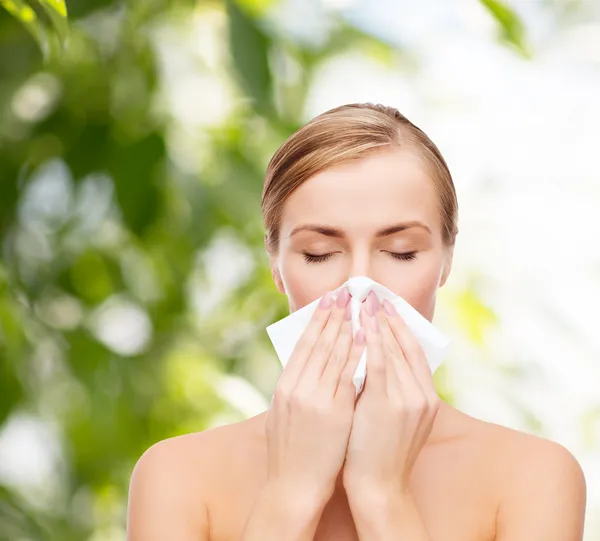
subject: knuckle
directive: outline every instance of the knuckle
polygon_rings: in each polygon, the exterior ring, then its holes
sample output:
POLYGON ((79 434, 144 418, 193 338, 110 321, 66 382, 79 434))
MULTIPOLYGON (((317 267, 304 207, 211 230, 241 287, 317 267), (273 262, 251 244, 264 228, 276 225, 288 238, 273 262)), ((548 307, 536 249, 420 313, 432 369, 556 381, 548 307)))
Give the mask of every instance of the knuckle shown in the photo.
POLYGON ((330 344, 330 340, 329 339, 325 337, 318 341, 315 345, 313 349, 313 357, 326 355, 325 354, 329 351, 330 344))
POLYGON ((338 351, 334 350, 330 356, 328 363, 330 366, 332 365, 337 367, 338 366, 343 362, 343 358, 342 354, 338 351))
POLYGON ((429 403, 426 398, 422 396, 418 396, 413 399, 411 406, 411 411, 417 415, 420 416, 427 412, 429 408, 429 403))
POLYGON ((396 360, 397 355, 398 357, 398 352, 396 348, 394 348, 392 344, 386 342, 384 347, 385 353, 388 356, 392 359, 396 360))
POLYGON ((305 411, 309 411, 315 416, 319 418, 324 418, 329 416, 331 412, 331 402, 325 398, 318 395, 314 396, 309 400, 304 400, 304 407, 305 411))
POLYGON ((373 362, 369 365, 367 369, 370 371, 379 375, 384 375, 386 370, 385 367, 383 360, 378 360, 377 362, 373 362))
POLYGON ((296 356, 304 354, 309 348, 311 344, 315 342, 317 338, 316 332, 305 332, 300 338, 294 348, 292 355, 296 356))
POLYGON ((289 402, 291 392, 286 385, 280 385, 276 387, 273 396, 273 403, 278 404, 285 403, 289 402))
POLYGON ((328 407, 328 401, 317 390, 310 391, 307 389, 295 389, 289 400, 290 410, 299 411, 313 413, 320 416, 326 414, 328 407))
POLYGON ((353 381, 353 373, 347 371, 347 375, 340 379, 339 388, 345 392, 350 393, 354 396, 356 393, 356 387, 353 381))
POLYGON ((348 363, 342 371, 339 379, 338 386, 339 390, 344 389, 348 386, 352 384, 352 380, 354 375, 354 370, 348 363))
POLYGON ((404 400, 403 400, 399 397, 395 397, 391 399, 391 401, 393 410, 398 413, 405 413, 407 409, 407 406, 404 400))
POLYGON ((326 310, 318 309, 318 306, 313 313, 310 323, 313 323, 314 325, 318 325, 327 320, 330 314, 330 310, 326 310))
POLYGON ((345 308, 340 308, 336 305, 333 311, 332 312, 331 317, 330 319, 337 324, 338 323, 342 320, 343 320, 345 313, 345 308))
POLYGON ((428 400, 428 405, 430 410, 434 412, 438 411, 441 405, 441 401, 439 397, 436 393, 435 395, 430 397, 428 400))
POLYGON ((351 336, 352 329, 350 324, 347 323, 349 322, 344 321, 343 326, 342 324, 341 334, 347 337, 351 336))
POLYGON ((341 374, 340 373, 339 383, 338 383, 340 386, 345 383, 351 380, 354 374, 355 369, 353 365, 349 362, 347 362, 343 368, 341 374))
POLYGON ((420 397, 420 398, 416 400, 416 409, 421 412, 425 411, 429 408, 429 404, 428 400, 424 397, 420 397))
POLYGON ((302 411, 306 409, 308 402, 307 398, 305 393, 295 390, 289 397, 288 402, 289 406, 292 411, 302 411))

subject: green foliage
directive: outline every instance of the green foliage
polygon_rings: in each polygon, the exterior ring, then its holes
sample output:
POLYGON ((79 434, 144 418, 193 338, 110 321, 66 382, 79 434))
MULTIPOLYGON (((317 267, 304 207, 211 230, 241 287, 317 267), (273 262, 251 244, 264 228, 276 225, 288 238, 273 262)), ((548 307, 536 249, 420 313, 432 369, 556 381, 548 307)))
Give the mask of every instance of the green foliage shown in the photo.
POLYGON ((268 62, 268 54, 270 46, 270 39, 255 23, 234 0, 226 0, 229 24, 229 39, 231 54, 242 85, 246 93, 252 100, 257 111, 264 115, 268 115, 273 109, 273 88, 271 74, 268 62))
POLYGON ((455 295, 454 304, 457 320, 471 342, 476 345, 483 346, 485 342, 486 331, 498 323, 497 316, 489 307, 485 305, 475 293, 472 287, 459 292, 455 295))
POLYGON ((502 40, 514 47, 517 52, 526 58, 531 58, 531 53, 527 45, 525 27, 516 12, 504 2, 497 0, 480 0, 481 4, 485 7, 497 22, 501 32, 500 33, 502 40))
MULTIPOLYGON (((207 428, 217 421, 244 419, 243 397, 226 390, 231 377, 240 376, 254 385, 267 403, 280 369, 263 328, 288 312, 287 302, 273 287, 264 250, 260 207, 263 173, 272 151, 301 123, 304 104, 315 70, 331 55, 357 48, 389 66, 398 50, 339 20, 323 45, 302 45, 266 27, 261 17, 271 2, 252 0, 199 3, 182 0, 127 1, 83 0, 69 4, 70 26, 62 0, 0 0, 7 11, 0 10, 0 404, 0 423, 8 424, 18 416, 28 416, 58 428, 59 458, 53 463, 51 479, 41 478, 42 487, 26 490, 6 485, 0 497, 0 539, 85 539, 123 525, 128 482, 134 464, 145 449, 160 439, 207 428), (196 85, 191 99, 185 79, 166 71, 184 61, 190 50, 163 49, 196 21, 214 20, 215 43, 202 45, 190 62, 206 81, 221 80, 233 103, 221 122, 211 122, 208 108, 193 112, 209 95, 196 85), (273 58, 297 67, 298 80, 285 78, 273 58), (214 67, 207 58, 209 45, 225 52, 214 67), (182 92, 170 103, 168 88, 177 86, 182 92), (186 114, 172 112, 183 98, 186 114)), ((466 324, 476 340, 482 336, 477 319, 490 320, 489 311, 467 295, 462 300, 466 324)), ((515 17, 486 2, 514 39, 521 43, 515 17)), ((444 399, 452 400, 450 389, 442 388, 444 399)))
MULTIPOLYGON (((29 23, 26 13, 4 2, 14 17, 0 13, 0 233, 3 253, 0 269, 0 422, 10 423, 23 414, 60 428, 60 451, 52 479, 44 479, 44 491, 5 486, 6 501, 0 508, 0 538, 83 539, 108 527, 123 527, 127 489, 132 467, 144 450, 160 439, 207 428, 218 419, 241 420, 246 416, 242 397, 225 392, 228 373, 237 374, 256 386, 266 405, 280 369, 263 328, 287 312, 287 303, 272 285, 263 244, 260 199, 264 169, 271 153, 301 121, 302 106, 312 72, 326 56, 326 50, 309 49, 266 30, 259 17, 266 7, 259 2, 226 2, 197 7, 187 2, 120 3, 96 0, 70 5, 70 29, 60 25, 61 11, 43 20, 37 10, 29 23), (186 28, 186 20, 215 13, 227 21, 215 43, 229 53, 216 68, 199 68, 208 77, 218 77, 233 89, 236 106, 224 122, 196 129, 185 126, 164 107, 165 67, 157 41, 160 28, 186 28), (304 82, 290 89, 269 60, 277 50, 300 65, 304 82), (215 275, 209 255, 221 245, 229 254, 215 275), (57 54, 47 54, 47 33, 67 45, 57 54), (118 322, 124 310, 140 322, 137 339, 131 322, 118 322), (219 288, 222 292, 215 307, 200 307, 219 288), (112 343, 101 329, 112 326, 112 335, 121 333, 121 343, 112 343), (40 40, 42 55, 26 32, 30 31, 40 40), (234 276, 222 288, 218 286, 222 274, 234 276), (191 153, 183 140, 195 137, 191 153)), ((350 38, 336 52, 356 43, 350 38)))
POLYGON ((64 46, 68 36, 68 27, 67 10, 64 0, 35 0, 30 2, 26 0, 0 0, 0 5, 4 6, 6 10, 18 19, 38 42, 46 58, 56 57, 64 46))

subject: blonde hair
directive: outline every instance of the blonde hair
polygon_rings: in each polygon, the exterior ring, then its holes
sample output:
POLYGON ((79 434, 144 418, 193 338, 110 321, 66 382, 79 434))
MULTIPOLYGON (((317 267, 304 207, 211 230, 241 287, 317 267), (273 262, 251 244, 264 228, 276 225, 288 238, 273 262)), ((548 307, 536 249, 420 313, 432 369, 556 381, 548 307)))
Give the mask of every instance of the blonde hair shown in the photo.
POLYGON ((420 157, 430 172, 439 198, 438 204, 442 223, 443 242, 447 245, 453 245, 457 234, 458 204, 453 181, 447 165, 439 150, 424 132, 412 123, 395 108, 377 104, 366 103, 343 105, 318 115, 291 135, 275 153, 268 164, 262 195, 262 209, 266 234, 266 246, 270 253, 277 253, 279 246, 279 232, 284 203, 291 194, 312 176, 334 165, 361 158, 378 149, 389 147, 408 148, 420 157))

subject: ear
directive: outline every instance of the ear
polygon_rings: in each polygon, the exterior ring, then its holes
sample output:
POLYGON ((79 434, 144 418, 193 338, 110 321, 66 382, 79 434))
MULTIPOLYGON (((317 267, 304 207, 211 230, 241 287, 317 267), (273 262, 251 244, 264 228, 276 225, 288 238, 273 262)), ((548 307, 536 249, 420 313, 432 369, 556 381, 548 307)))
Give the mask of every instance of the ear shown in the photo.
POLYGON ((265 234, 264 243, 265 241, 265 247, 269 256, 271 273, 274 282, 279 292, 283 294, 286 294, 285 288, 283 282, 280 272, 278 268, 278 254, 275 254, 270 251, 266 240, 267 238, 265 234))
POLYGON ((285 288, 279 271, 276 266, 272 265, 271 268, 271 273, 275 284, 279 292, 283 294, 286 294, 285 288))
POLYGON ((450 246, 445 247, 445 251, 443 263, 442 273, 440 278, 439 287, 443 287, 446 282, 450 274, 453 259, 454 247, 454 243, 450 246))

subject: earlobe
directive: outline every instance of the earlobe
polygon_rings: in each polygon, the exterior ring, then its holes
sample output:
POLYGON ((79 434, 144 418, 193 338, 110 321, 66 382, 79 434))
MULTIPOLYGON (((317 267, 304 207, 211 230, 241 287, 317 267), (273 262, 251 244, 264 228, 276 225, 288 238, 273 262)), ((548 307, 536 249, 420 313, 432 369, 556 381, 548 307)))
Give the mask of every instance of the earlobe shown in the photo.
POLYGON ((272 253, 269 247, 267 239, 267 235, 264 235, 264 241, 265 247, 270 261, 270 265, 271 273, 273 280, 277 288, 280 293, 285 294, 285 290, 281 276, 279 271, 277 267, 277 258, 276 254, 272 253))
POLYGON ((451 270, 453 257, 454 246, 451 246, 447 251, 446 255, 444 259, 443 267, 441 275, 440 282, 438 287, 442 287, 446 282, 449 276, 451 270))
POLYGON ((449 275, 449 269, 447 265, 445 264, 443 269, 439 285, 440 288, 444 286, 446 282, 449 275))
POLYGON ((287 294, 286 293, 281 276, 277 268, 273 266, 271 268, 271 273, 275 284, 279 292, 283 294, 287 294))

